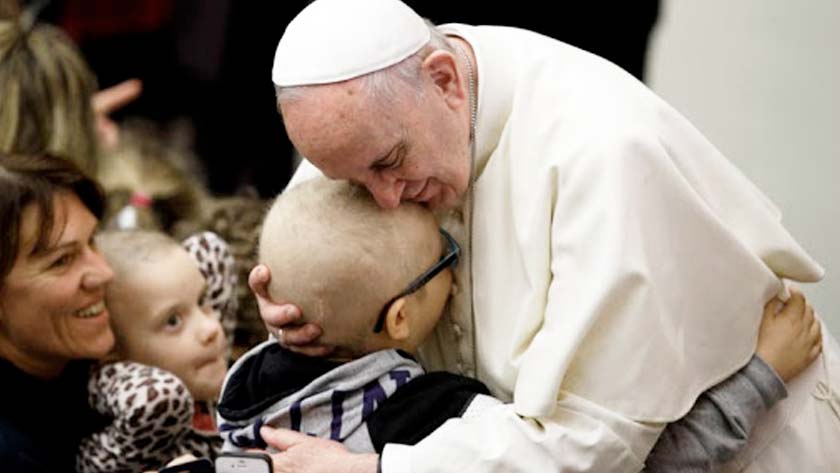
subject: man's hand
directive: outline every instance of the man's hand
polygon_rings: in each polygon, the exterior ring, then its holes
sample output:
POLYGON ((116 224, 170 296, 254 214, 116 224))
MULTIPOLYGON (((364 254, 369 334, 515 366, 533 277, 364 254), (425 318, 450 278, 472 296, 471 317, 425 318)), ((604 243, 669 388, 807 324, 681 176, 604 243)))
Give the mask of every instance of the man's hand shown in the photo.
POLYGON ((821 327, 812 307, 806 301, 801 292, 792 289, 790 298, 784 305, 779 299, 774 299, 767 303, 759 331, 758 345, 756 353, 759 357, 772 367, 783 381, 787 382, 803 371, 818 357, 822 348, 821 327))
POLYGON ((278 304, 271 300, 268 291, 268 285, 270 281, 270 270, 264 265, 260 264, 253 268, 249 275, 249 285, 256 298, 261 316, 269 332, 273 334, 282 345, 290 350, 304 355, 316 357, 328 355, 333 351, 333 347, 317 344, 316 340, 322 333, 322 329, 317 325, 310 323, 303 324, 300 322, 302 315, 300 309, 292 304, 278 304))
POLYGON ((376 473, 378 458, 377 454, 359 454, 351 453, 340 443, 315 437, 284 429, 275 429, 263 426, 259 433, 268 445, 280 451, 272 455, 274 473, 295 473, 299 472, 314 473, 376 473))

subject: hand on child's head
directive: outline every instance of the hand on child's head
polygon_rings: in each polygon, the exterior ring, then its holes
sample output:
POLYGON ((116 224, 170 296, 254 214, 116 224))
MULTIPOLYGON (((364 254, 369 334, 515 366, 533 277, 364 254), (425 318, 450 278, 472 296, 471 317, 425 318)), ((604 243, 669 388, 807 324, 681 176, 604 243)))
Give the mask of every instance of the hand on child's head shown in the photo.
POLYGON ((252 269, 249 275, 249 285, 257 300, 260 313, 268 331, 285 347, 295 352, 314 357, 330 355, 334 348, 317 343, 318 338, 322 333, 321 327, 311 323, 301 324, 302 315, 299 308, 295 305, 271 300, 268 290, 269 281, 271 277, 269 268, 265 264, 261 264, 252 269))
POLYGON ((806 301, 801 292, 792 289, 790 299, 785 303, 776 298, 767 303, 760 328, 756 354, 774 369, 781 379, 787 382, 803 371, 818 357, 822 348, 821 327, 812 307, 806 301))

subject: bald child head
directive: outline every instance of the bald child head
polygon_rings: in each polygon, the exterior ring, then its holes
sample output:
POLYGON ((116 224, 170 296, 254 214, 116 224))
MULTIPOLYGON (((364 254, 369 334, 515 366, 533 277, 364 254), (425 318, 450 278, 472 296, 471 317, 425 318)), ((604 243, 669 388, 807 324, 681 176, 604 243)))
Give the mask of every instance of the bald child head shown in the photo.
MULTIPOLYGON (((318 342, 342 348, 353 354, 362 354, 381 348, 372 332, 377 317, 385 304, 440 258, 443 246, 437 224, 431 212, 417 204, 405 203, 392 210, 381 209, 365 189, 347 182, 317 178, 303 183, 286 191, 276 199, 265 220, 260 240, 259 260, 270 268, 271 276, 269 291, 272 300, 294 303, 301 309, 304 321, 318 324, 324 332, 318 342)), ((442 310, 451 285, 451 276, 447 273, 430 287, 425 287, 410 297, 405 309, 415 318, 434 318, 433 325, 442 310), (443 296, 429 293, 444 291, 443 296)))

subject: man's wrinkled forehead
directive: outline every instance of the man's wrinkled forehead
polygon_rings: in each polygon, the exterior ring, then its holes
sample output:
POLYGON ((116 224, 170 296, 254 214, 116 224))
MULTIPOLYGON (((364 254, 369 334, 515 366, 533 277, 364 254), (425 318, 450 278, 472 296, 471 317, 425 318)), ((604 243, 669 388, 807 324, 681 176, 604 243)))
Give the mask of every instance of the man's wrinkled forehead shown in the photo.
POLYGON ((304 154, 321 154, 329 151, 330 147, 350 140, 356 132, 349 122, 355 116, 359 114, 359 105, 355 103, 354 94, 347 90, 346 86, 329 85, 313 87, 298 99, 287 102, 280 102, 279 107, 288 135, 293 144, 304 154))
POLYGON ((354 180, 361 183, 362 175, 371 164, 393 147, 398 138, 398 127, 363 98, 349 95, 332 87, 323 87, 330 90, 319 91, 311 96, 300 100, 281 104, 281 109, 288 136, 298 151, 329 177, 354 180))

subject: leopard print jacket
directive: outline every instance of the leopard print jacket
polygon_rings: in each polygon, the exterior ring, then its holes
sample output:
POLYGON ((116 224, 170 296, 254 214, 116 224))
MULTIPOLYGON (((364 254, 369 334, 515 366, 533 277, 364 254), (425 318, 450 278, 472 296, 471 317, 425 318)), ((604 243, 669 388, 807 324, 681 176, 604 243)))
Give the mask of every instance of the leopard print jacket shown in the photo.
POLYGON ((181 380, 171 373, 155 367, 132 362, 116 362, 101 366, 94 371, 89 383, 91 405, 99 412, 113 419, 112 423, 82 441, 77 459, 77 471, 81 473, 136 472, 158 469, 174 458, 186 454, 202 457, 214 458, 221 447, 221 437, 200 433, 192 428, 194 405, 191 395, 181 380))
POLYGON ((219 314, 222 326, 229 345, 232 341, 237 318, 238 302, 236 291, 238 281, 237 266, 228 243, 213 232, 203 232, 186 238, 182 243, 182 247, 197 261, 201 274, 205 277, 207 284, 207 289, 200 302, 204 306, 208 306, 219 314))

